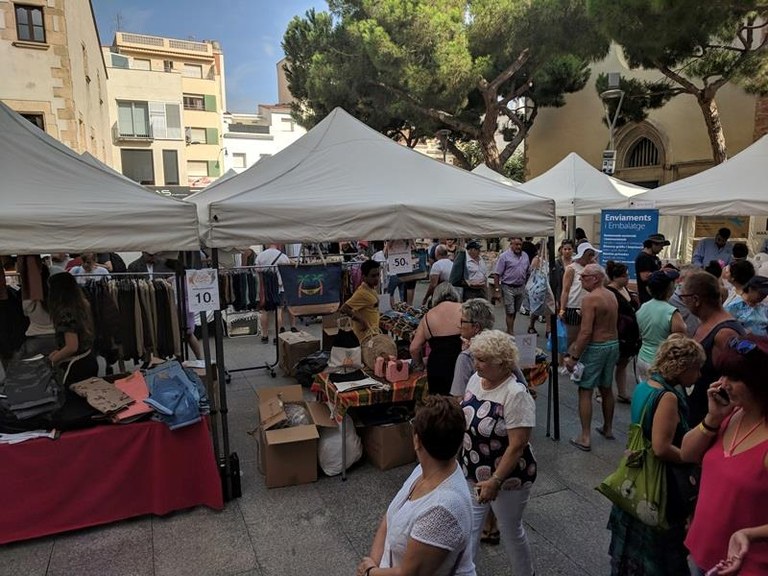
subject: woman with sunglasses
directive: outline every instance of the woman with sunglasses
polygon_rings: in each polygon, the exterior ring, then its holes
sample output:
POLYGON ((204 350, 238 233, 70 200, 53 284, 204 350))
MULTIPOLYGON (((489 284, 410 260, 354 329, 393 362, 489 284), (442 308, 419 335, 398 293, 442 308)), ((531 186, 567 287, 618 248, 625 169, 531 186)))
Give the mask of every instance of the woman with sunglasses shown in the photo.
POLYGON ((768 574, 768 387, 764 379, 768 370, 768 340, 754 335, 732 338, 719 360, 721 378, 707 389, 708 412, 698 426, 687 433, 683 440, 681 452, 684 461, 702 463, 700 490, 695 512, 685 543, 697 568, 694 574, 761 576, 768 574))

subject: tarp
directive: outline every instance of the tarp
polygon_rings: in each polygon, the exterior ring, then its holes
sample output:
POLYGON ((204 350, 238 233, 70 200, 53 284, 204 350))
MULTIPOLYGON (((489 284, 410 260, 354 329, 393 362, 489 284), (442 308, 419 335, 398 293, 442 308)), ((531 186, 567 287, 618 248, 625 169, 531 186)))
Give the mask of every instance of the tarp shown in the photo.
POLYGON ((743 216, 768 214, 768 135, 762 138, 727 161, 695 175, 662 186, 639 195, 634 200, 645 202, 653 202, 661 214, 688 216, 743 216))
POLYGON ((628 208, 628 198, 647 190, 642 187, 630 184, 609 176, 596 169, 576 153, 571 153, 546 172, 520 185, 525 191, 556 200, 556 216, 578 216, 598 214, 604 209, 617 209, 628 208))
POLYGON ((480 164, 472 170, 472 173, 478 175, 506 184, 516 186, 521 186, 522 183, 504 176, 489 167, 485 164, 480 164))
POLYGON ((197 204, 203 240, 209 247, 227 247, 247 245, 257 242, 319 242, 352 239, 379 239, 431 237, 491 237, 512 234, 543 236, 554 233, 554 202, 514 188, 506 186, 430 158, 396 143, 357 120, 338 107, 304 136, 274 156, 263 159, 235 177, 212 185, 204 191, 186 199, 197 204))
POLYGON ((20 116, 0 101, 0 254, 19 254, 49 252, 194 250, 200 248, 195 207, 181 201, 164 197, 107 170, 97 167, 20 116))

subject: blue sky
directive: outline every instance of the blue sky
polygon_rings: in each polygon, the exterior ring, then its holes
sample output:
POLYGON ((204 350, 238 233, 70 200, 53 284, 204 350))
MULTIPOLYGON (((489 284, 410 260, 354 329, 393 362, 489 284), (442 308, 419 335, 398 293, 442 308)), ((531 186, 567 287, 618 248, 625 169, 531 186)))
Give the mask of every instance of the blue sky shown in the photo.
POLYGON ((277 102, 276 63, 282 56, 281 41, 288 23, 295 15, 303 16, 308 9, 327 10, 326 1, 317 0, 92 0, 102 45, 110 45, 114 38, 118 13, 121 23, 121 31, 196 40, 219 40, 224 52, 228 110, 235 112, 255 112, 258 104, 273 104, 277 102))

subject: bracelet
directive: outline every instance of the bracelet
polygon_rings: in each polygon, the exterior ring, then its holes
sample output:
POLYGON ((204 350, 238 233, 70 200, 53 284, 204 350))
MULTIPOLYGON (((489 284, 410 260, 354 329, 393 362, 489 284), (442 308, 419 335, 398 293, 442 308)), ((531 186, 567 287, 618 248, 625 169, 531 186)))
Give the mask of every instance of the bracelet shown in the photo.
POLYGON ((702 421, 697 427, 701 432, 707 436, 712 436, 712 437, 716 436, 716 432, 712 430, 708 427, 702 421))
POLYGON ((503 480, 498 476, 494 473, 493 473, 490 478, 496 482, 498 487, 500 488, 503 482, 503 480))
POLYGON ((712 433, 715 434, 719 431, 719 427, 715 426, 711 426, 706 423, 706 415, 702 421, 701 420, 700 426, 712 433))
POLYGON ((376 567, 374 566, 369 566, 371 567, 367 568, 364 574, 366 576, 371 576, 371 571, 376 567))

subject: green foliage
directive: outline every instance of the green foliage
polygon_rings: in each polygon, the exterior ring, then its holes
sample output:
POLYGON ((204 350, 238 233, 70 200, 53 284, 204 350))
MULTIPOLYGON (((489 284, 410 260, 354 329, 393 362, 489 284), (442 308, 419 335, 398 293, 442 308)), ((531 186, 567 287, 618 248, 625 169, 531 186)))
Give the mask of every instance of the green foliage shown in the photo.
POLYGON ((589 62, 605 55, 609 44, 587 15, 585 0, 370 0, 329 0, 330 14, 310 12, 291 21, 284 38, 289 88, 298 101, 293 111, 299 123, 309 128, 338 105, 376 129, 389 134, 400 134, 399 126, 406 126, 412 138, 432 137, 438 129, 451 129, 451 143, 477 141, 489 165, 504 164, 533 124, 538 106, 563 106, 564 94, 582 89, 589 76, 589 62), (497 119, 505 116, 514 134, 500 158, 493 141, 495 125, 482 119, 497 119), (513 110, 525 98, 525 115, 513 110))
MULTIPOLYGON (((660 108, 679 92, 679 89, 674 88, 669 81, 654 82, 622 77, 619 83, 619 88, 625 93, 616 123, 616 128, 631 122, 639 123, 647 118, 649 110, 660 108)), ((599 95, 608 89, 608 79, 607 74, 601 74, 596 79, 595 88, 599 95)), ((619 100, 613 98, 606 101, 611 119, 615 115, 619 100)), ((602 121, 607 124, 605 117, 602 121)))

